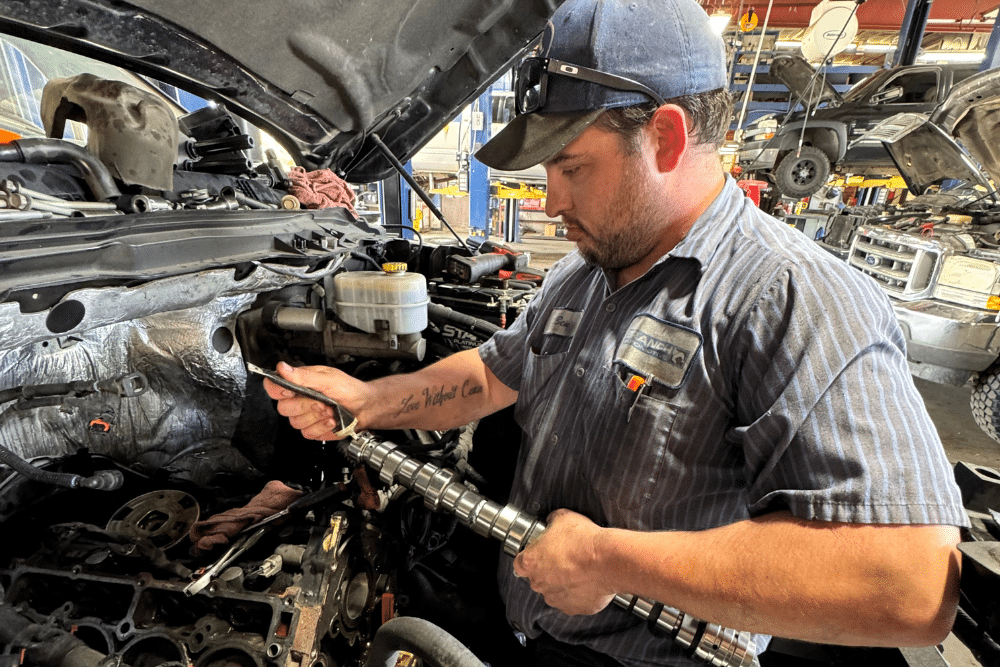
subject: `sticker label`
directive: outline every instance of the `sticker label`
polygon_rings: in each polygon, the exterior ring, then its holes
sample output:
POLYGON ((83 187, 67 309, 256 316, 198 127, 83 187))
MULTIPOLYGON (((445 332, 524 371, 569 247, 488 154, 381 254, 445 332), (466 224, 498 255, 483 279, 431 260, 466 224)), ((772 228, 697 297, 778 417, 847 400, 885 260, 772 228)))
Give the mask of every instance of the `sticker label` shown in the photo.
POLYGON ((699 334, 691 330, 658 320, 649 315, 639 315, 633 319, 618 348, 616 358, 645 377, 654 379, 671 388, 680 387, 692 362, 699 352, 701 345, 701 338, 699 334))
POLYGON ((565 337, 572 337, 576 332, 580 323, 582 312, 563 309, 555 309, 550 315, 544 330, 544 334, 548 334, 565 337))

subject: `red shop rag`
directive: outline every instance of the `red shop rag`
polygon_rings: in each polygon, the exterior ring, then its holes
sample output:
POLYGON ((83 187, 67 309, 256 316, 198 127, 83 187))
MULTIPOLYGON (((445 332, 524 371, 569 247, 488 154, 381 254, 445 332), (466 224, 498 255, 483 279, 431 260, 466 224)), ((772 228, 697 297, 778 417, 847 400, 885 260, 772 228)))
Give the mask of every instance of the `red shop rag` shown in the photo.
POLYGON ((288 174, 289 182, 289 193, 296 197, 304 208, 311 209, 338 207, 346 207, 356 218, 357 214, 354 205, 356 198, 355 193, 346 182, 329 169, 324 169, 308 172, 303 167, 293 167, 288 174))
POLYGON ((279 481, 273 480, 267 483, 262 491, 252 498, 246 506, 227 510, 202 521, 195 523, 189 531, 189 537, 193 544, 191 551, 194 556, 202 555, 221 545, 229 544, 241 531, 257 522, 282 510, 303 495, 302 491, 290 487, 279 481))

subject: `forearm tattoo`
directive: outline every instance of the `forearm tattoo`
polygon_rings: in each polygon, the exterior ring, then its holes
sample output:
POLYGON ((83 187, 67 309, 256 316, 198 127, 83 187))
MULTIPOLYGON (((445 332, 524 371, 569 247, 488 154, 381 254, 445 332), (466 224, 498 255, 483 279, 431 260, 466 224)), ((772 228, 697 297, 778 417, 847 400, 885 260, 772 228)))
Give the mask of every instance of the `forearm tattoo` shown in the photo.
POLYGON ((459 397, 464 398, 469 398, 483 393, 483 387, 467 379, 460 388, 456 385, 452 385, 450 389, 446 389, 445 385, 438 387, 430 387, 423 389, 420 395, 411 394, 400 402, 398 410, 392 416, 397 417, 403 414, 417 411, 422 408, 427 409, 434 407, 439 407, 459 397))

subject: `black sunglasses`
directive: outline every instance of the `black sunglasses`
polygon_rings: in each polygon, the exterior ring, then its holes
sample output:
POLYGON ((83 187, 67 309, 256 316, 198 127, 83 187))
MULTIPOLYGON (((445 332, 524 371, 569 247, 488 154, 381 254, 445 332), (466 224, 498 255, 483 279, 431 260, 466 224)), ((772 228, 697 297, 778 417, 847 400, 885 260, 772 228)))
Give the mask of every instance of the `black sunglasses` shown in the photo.
POLYGON ((659 105, 664 105, 664 100, 650 88, 634 80, 553 59, 541 57, 528 57, 519 64, 515 80, 515 106, 518 114, 525 114, 538 111, 543 108, 546 100, 547 82, 549 73, 575 78, 618 90, 645 94, 659 105))

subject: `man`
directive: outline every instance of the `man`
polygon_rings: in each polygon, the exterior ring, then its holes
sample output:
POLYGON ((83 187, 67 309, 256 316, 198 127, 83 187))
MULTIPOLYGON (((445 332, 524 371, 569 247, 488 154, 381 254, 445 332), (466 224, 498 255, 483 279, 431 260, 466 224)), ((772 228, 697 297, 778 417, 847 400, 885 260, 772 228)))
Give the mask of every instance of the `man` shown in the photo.
MULTIPOLYGON (((522 64, 516 86, 521 115, 476 156, 491 166, 514 171, 541 162, 548 176, 546 214, 561 218, 578 250, 553 267, 541 292, 512 326, 478 349, 456 354, 416 374, 363 383, 330 368, 278 369, 286 378, 325 392, 356 414, 361 428, 413 427, 438 430, 460 425, 512 404, 524 434, 511 503, 549 519, 546 534, 512 561, 502 560, 499 577, 510 623, 531 638, 588 647, 587 664, 689 664, 687 658, 610 602, 616 593, 641 595, 727 627, 752 631, 763 648, 769 634, 834 644, 895 646, 936 644, 947 634, 955 615, 960 558, 955 547, 966 518, 939 440, 908 373, 900 332, 888 301, 870 280, 815 248, 807 238, 759 212, 720 168, 716 147, 730 116, 723 46, 694 0, 571 0, 556 12, 547 57, 522 64), (454 398, 433 407, 412 401, 424 391, 457 387, 454 398)), ((280 412, 309 439, 331 439, 338 427, 327 408, 267 383, 280 412)))

